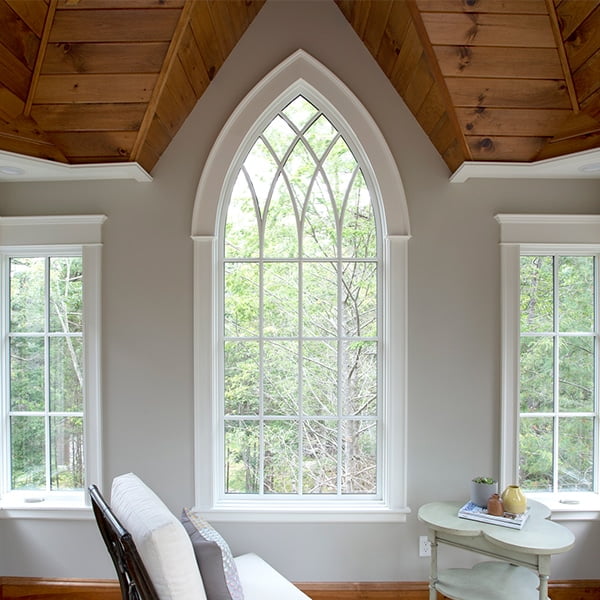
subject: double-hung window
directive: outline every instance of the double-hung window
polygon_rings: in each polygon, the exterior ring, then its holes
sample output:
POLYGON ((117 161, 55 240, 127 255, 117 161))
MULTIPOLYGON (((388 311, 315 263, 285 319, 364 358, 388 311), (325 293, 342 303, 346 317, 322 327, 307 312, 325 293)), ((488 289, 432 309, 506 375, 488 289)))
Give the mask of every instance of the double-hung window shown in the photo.
POLYGON ((80 217, 15 217, 0 219, 1 333, 1 412, 0 441, 2 448, 0 507, 18 513, 26 508, 39 515, 49 508, 56 517, 62 509, 84 508, 86 483, 99 481, 99 422, 100 228, 104 216, 80 217), (90 243, 81 244, 80 240, 88 238, 90 243))
POLYGON ((555 509, 600 508, 598 502, 600 457, 599 444, 600 421, 599 417, 600 337, 599 298, 600 237, 598 216, 552 216, 498 215, 502 230, 504 342, 504 469, 505 483, 518 482, 524 490, 547 502, 555 509))

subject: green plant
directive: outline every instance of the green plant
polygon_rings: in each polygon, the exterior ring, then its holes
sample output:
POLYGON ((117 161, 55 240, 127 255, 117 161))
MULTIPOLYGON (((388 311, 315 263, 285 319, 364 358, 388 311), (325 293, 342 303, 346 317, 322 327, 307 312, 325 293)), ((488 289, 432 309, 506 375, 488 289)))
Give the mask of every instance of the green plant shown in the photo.
POLYGON ((476 477, 471 480, 476 483, 488 484, 488 485, 496 483, 496 482, 493 478, 489 477, 476 477))

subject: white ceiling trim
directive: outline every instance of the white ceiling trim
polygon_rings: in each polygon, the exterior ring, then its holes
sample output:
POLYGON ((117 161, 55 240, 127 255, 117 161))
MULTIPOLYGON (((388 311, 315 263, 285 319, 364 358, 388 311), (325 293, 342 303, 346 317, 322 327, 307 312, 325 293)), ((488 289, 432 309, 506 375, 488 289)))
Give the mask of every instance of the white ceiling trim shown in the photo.
POLYGON ((49 160, 32 157, 0 150, 0 182, 35 182, 68 181, 115 180, 134 180, 140 182, 152 182, 152 177, 136 162, 70 165, 49 160))
POLYGON ((469 161, 462 164, 450 177, 450 183, 463 183, 471 179, 487 179, 491 178, 506 179, 521 179, 525 178, 536 179, 600 179, 600 149, 593 149, 560 157, 552 158, 531 163, 469 161))

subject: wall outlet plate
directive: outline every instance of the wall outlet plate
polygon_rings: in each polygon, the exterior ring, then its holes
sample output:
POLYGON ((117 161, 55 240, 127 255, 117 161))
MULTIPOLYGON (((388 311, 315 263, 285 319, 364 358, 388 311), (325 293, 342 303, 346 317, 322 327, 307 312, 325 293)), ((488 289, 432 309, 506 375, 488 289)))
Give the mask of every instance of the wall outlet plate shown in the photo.
POLYGON ((427 536, 419 536, 419 557, 431 557, 431 545, 429 540, 427 536))

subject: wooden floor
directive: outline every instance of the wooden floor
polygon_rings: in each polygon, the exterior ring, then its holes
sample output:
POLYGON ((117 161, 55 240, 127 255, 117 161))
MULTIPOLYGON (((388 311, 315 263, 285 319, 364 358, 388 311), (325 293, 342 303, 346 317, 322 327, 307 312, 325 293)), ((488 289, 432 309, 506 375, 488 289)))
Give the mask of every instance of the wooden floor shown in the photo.
MULTIPOLYGON (((121 600, 118 582, 110 580, 22 578, 10 577, 0 577, 0 600, 121 600)), ((428 586, 426 582, 366 582, 362 583, 338 582, 297 583, 298 587, 314 600, 428 600, 428 586)), ((600 580, 552 581, 549 586, 549 592, 552 600, 600 600, 600 580)), ((446 598, 439 595, 439 600, 446 598)))

